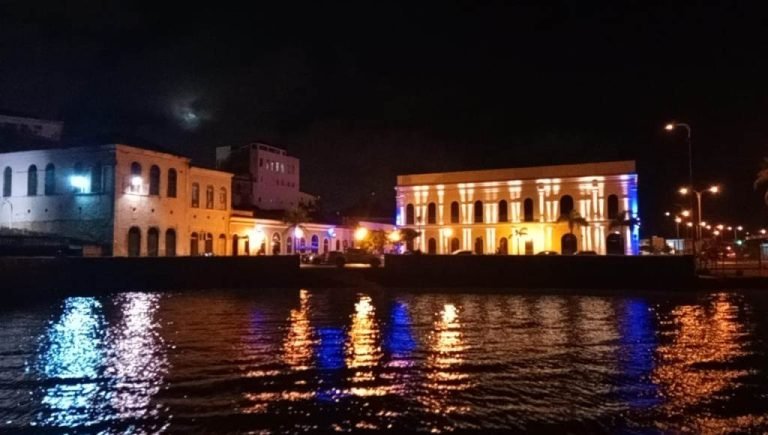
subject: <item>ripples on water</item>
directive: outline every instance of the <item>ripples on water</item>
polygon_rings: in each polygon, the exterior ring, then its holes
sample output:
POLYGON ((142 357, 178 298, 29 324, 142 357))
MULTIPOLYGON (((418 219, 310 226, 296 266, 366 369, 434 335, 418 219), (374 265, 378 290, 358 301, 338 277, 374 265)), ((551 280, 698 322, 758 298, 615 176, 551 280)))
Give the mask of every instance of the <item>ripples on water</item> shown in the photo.
POLYGON ((596 295, 370 292, 335 290, 287 290, 264 292, 123 293, 101 297, 72 297, 50 303, 0 310, 0 431, 178 432, 211 431, 215 432, 392 429, 440 432, 458 429, 499 429, 573 431, 672 431, 717 432, 734 430, 763 432, 768 430, 768 315, 768 296, 756 293, 596 295))

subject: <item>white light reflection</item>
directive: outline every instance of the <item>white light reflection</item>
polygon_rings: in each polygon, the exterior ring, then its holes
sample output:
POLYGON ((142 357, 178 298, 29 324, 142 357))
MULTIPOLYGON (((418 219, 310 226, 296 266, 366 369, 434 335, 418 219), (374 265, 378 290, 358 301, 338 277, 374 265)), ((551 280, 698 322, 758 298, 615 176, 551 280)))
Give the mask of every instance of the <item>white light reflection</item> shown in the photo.
POLYGON ((47 415, 42 415, 38 425, 49 426, 71 427, 89 424, 100 417, 106 405, 105 383, 101 379, 105 355, 104 344, 104 320, 101 303, 93 297, 73 297, 65 300, 61 317, 51 324, 43 341, 39 366, 44 382, 54 384, 45 389, 42 404, 49 409, 47 415))
POLYGON ((359 396, 385 395, 388 391, 387 387, 373 385, 376 378, 374 370, 382 356, 379 340, 379 328, 375 318, 375 310, 368 295, 361 295, 355 306, 355 311, 352 317, 352 324, 349 332, 346 361, 346 365, 352 372, 350 380, 352 386, 349 393, 359 396))
POLYGON ((115 390, 111 397, 111 403, 119 418, 136 418, 159 414, 160 410, 158 405, 152 406, 152 397, 159 392, 168 367, 165 345, 159 331, 160 326, 156 318, 160 295, 149 293, 123 293, 116 298, 121 315, 121 321, 109 329, 109 352, 107 374, 116 380, 115 390))
POLYGON ((465 390, 470 387, 468 380, 468 374, 461 372, 458 367, 464 360, 464 353, 467 349, 462 332, 458 308, 453 304, 448 303, 444 305, 434 325, 434 331, 431 342, 431 352, 428 358, 428 367, 432 369, 427 376, 428 381, 427 386, 432 391, 428 393, 425 399, 425 405, 432 412, 445 415, 453 413, 463 413, 468 411, 469 407, 450 405, 445 398, 447 394, 465 390))

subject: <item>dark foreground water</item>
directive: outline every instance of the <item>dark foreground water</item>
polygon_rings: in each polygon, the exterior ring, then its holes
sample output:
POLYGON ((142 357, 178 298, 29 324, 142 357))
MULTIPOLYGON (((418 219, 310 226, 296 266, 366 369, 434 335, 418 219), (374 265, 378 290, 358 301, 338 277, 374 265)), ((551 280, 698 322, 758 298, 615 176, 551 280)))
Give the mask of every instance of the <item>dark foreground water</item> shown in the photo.
POLYGON ((438 431, 496 429, 566 432, 768 431, 768 293, 665 294, 661 293, 610 294, 439 292, 317 290, 248 291, 216 291, 167 294, 123 293, 100 297, 74 297, 29 305, 0 308, 0 432, 282 432, 379 429, 438 431))

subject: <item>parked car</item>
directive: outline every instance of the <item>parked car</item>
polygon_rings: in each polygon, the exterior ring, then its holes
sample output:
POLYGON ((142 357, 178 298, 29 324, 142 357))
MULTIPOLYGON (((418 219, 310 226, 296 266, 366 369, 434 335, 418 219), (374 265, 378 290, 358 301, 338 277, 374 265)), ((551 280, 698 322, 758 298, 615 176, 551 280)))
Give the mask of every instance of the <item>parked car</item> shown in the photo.
POLYGON ((586 256, 594 256, 598 255, 597 252, 590 250, 587 250, 583 251, 578 251, 573 255, 586 256))
POLYGON ((560 255, 558 252, 554 251, 542 251, 536 254, 538 256, 555 256, 560 255))
POLYGON ((473 252, 470 250, 457 250, 453 252, 452 251, 452 255, 473 255, 473 252))
POLYGON ((331 251, 338 253, 331 256, 329 254, 329 264, 334 264, 339 267, 342 267, 346 264, 367 264, 373 267, 379 267, 381 264, 381 260, 378 256, 360 248, 349 248, 343 254, 338 251, 331 251))

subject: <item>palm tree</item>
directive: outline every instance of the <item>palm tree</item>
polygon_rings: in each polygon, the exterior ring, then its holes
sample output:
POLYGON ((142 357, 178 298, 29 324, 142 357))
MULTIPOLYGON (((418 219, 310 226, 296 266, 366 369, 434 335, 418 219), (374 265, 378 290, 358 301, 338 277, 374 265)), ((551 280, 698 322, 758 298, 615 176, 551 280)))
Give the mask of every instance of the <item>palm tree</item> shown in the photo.
POLYGON ((558 219, 558 222, 567 222, 570 234, 573 234, 573 229, 577 226, 589 226, 588 221, 584 218, 575 210, 571 210, 569 213, 561 215, 558 219))
POLYGON ((513 234, 509 236, 511 237, 509 238, 515 237, 517 240, 517 254, 520 255, 520 237, 528 235, 528 231, 526 227, 518 229, 517 228, 513 229, 513 234))
MULTIPOLYGON (((768 158, 764 158, 763 164, 762 165, 762 169, 758 171, 756 178, 754 182, 754 188, 757 189, 761 186, 768 183, 768 158)), ((764 194, 764 201, 767 206, 768 204, 768 189, 764 194)))
POLYGON ((629 227, 631 228, 637 225, 639 221, 637 218, 632 217, 628 211, 624 210, 617 214, 616 218, 612 219, 609 224, 609 230, 613 230, 615 228, 621 229, 625 227, 629 227))

